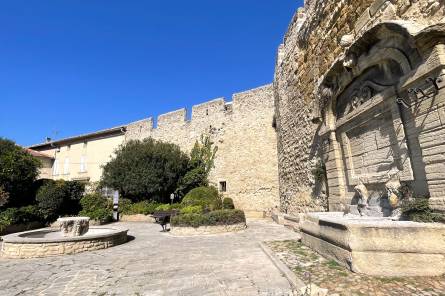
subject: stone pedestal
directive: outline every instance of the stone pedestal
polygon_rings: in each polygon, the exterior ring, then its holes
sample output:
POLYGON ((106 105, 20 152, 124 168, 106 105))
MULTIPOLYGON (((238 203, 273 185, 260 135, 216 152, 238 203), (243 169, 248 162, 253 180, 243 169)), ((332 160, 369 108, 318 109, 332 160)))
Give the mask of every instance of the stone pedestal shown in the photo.
POLYGON ((66 217, 64 218, 60 218, 56 221, 59 223, 62 236, 67 237, 76 237, 81 236, 88 232, 89 228, 89 222, 90 218, 88 217, 66 217))
POLYGON ((331 258, 355 272, 375 276, 439 276, 445 274, 445 225, 436 223, 419 223, 407 221, 393 221, 387 218, 380 218, 345 216, 339 212, 330 212, 328 213, 312 213, 304 215, 300 225, 302 236, 302 242, 324 256, 331 258))

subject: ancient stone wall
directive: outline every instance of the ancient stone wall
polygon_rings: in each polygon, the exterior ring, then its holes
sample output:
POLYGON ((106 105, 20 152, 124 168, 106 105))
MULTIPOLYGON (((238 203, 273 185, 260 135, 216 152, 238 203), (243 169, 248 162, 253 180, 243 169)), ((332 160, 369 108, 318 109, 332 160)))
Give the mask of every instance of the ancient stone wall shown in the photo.
MULTIPOLYGON (((444 2, 432 0, 340 0, 307 0, 304 9, 298 10, 278 51, 274 84, 278 140, 280 196, 281 211, 291 213, 322 210, 327 206, 325 197, 329 196, 329 207, 334 210, 344 209, 343 205, 350 202, 355 193, 348 174, 351 170, 350 164, 341 157, 346 152, 341 133, 335 133, 337 116, 329 113, 324 101, 332 105, 342 93, 348 92, 347 85, 341 86, 334 74, 343 71, 342 67, 349 69, 350 73, 342 74, 352 82, 360 77, 365 69, 358 59, 366 60, 366 55, 385 38, 387 50, 379 58, 384 60, 386 54, 391 55, 390 50, 393 46, 410 61, 394 83, 393 93, 385 95, 385 102, 393 101, 404 92, 405 99, 409 87, 421 88, 427 92, 433 84, 424 84, 424 79, 430 76, 435 78, 441 76, 442 50, 436 43, 443 43, 441 29, 433 30, 429 38, 421 39, 422 31, 439 23, 444 17, 444 2), (324 163, 326 167, 327 183, 318 177, 324 169, 317 164, 324 163), (390 25, 379 27, 379 23, 395 23, 394 28, 390 25), (399 43, 390 45, 392 34, 399 43), (403 80, 411 82, 402 84, 403 80)), ((443 148, 444 121, 440 119, 443 113, 443 94, 439 84, 439 92, 424 99, 422 105, 408 108, 395 104, 386 104, 379 116, 389 116, 388 128, 400 131, 393 134, 393 140, 382 141, 394 148, 394 141, 401 144, 399 156, 393 158, 399 163, 406 153, 410 168, 398 163, 398 170, 404 179, 411 182, 417 194, 430 195, 439 208, 445 194, 443 169, 444 165, 443 148)), ((378 123, 373 133, 369 127, 369 137, 382 134, 378 123)), ((382 157, 383 151, 377 146, 374 152, 370 152, 372 157, 382 157)), ((358 125, 361 119, 358 113, 352 126, 358 125)), ((366 181, 372 187, 377 181, 366 181)), ((367 170, 369 163, 362 162, 367 170)))
POLYGON ((127 126, 126 140, 151 138, 177 144, 186 152, 190 152, 195 142, 204 134, 210 135, 212 140, 218 148, 215 163, 215 168, 211 171, 210 180, 218 188, 221 182, 226 182, 227 190, 223 195, 233 198, 236 207, 248 211, 257 212, 268 211, 278 206, 278 176, 276 132, 273 126, 274 106, 273 89, 271 85, 262 87, 233 95, 233 102, 227 102, 222 98, 217 99, 192 107, 191 120, 187 120, 187 109, 182 109, 158 116, 156 127, 152 118, 133 123, 127 126))

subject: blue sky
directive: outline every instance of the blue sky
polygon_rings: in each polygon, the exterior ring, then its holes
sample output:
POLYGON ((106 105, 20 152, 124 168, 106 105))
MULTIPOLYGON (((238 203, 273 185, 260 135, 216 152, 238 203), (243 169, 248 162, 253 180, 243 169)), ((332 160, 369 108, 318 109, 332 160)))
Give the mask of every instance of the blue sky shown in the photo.
POLYGON ((0 6, 0 137, 9 138, 24 146, 42 142, 46 136, 60 138, 107 128, 186 107, 218 97, 231 98, 231 94, 266 84, 272 81, 277 48, 297 7, 302 6, 302 1, 290 0, 163 1, 159 0, 132 1, 94 0, 86 1, 50 0, 4 0, 0 6))

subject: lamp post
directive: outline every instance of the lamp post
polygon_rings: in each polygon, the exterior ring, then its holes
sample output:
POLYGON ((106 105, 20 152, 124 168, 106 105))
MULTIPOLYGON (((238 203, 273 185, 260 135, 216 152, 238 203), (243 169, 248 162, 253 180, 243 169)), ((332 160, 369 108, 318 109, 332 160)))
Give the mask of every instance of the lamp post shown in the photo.
POLYGON ((171 193, 170 197, 171 203, 172 205, 175 197, 175 194, 173 193, 171 193))

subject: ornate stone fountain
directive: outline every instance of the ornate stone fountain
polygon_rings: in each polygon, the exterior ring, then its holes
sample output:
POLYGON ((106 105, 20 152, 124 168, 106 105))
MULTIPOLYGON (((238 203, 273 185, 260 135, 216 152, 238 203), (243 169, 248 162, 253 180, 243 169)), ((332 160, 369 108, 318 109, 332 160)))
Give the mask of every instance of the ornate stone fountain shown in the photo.
POLYGON ((124 229, 116 227, 100 226, 102 227, 89 227, 89 217, 67 217, 58 219, 59 226, 59 230, 49 228, 23 232, 3 236, 3 242, 0 253, 3 258, 31 258, 80 253, 80 252, 89 251, 107 248, 127 242, 127 233, 128 229, 124 229))
POLYGON ((59 222, 61 234, 65 237, 76 237, 81 236, 87 233, 89 229, 89 222, 90 218, 88 217, 64 217, 66 218, 61 218, 57 219, 58 224, 59 222))

